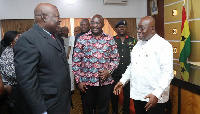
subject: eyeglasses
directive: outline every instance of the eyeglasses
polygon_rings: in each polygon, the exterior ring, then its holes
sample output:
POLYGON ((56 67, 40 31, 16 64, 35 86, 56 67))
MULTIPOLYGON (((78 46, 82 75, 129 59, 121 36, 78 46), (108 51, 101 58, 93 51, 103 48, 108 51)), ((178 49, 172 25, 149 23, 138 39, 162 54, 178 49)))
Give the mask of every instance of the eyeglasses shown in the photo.
POLYGON ((102 22, 97 22, 91 21, 91 25, 94 25, 95 24, 99 26, 101 23, 102 22))
POLYGON ((141 27, 136 27, 138 32, 139 30, 142 31, 143 31, 151 27, 145 27, 139 26, 141 27))

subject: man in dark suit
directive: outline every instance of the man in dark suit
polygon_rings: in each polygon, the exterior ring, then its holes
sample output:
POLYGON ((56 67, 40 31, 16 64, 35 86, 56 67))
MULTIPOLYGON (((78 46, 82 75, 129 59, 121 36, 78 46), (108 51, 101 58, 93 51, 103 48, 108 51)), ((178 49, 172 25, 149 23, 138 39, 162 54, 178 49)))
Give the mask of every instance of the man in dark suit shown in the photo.
POLYGON ((41 3, 37 5, 34 11, 34 15, 35 23, 31 29, 21 35, 15 46, 14 51, 14 61, 17 78, 18 83, 21 91, 25 99, 28 104, 28 106, 33 114, 69 114, 70 112, 71 99, 70 94, 70 78, 68 64, 66 57, 66 54, 62 45, 59 40, 54 38, 53 33, 54 35, 56 31, 56 27, 61 23, 59 13, 57 7, 51 4, 47 3, 41 3))

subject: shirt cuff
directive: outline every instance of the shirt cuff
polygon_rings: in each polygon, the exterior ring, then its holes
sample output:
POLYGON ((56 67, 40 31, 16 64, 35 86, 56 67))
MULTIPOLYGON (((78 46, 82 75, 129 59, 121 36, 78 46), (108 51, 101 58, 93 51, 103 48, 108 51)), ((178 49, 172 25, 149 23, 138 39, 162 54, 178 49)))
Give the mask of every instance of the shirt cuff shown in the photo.
POLYGON ((120 81, 123 85, 124 86, 126 82, 126 81, 123 77, 122 75, 122 79, 121 77, 120 81))
POLYGON ((160 99, 163 92, 163 90, 159 88, 156 88, 153 92, 152 94, 154 95, 159 99, 160 99))
POLYGON ((41 114, 47 114, 46 110, 44 113, 41 114))
POLYGON ((75 76, 75 80, 77 84, 78 83, 82 82, 81 77, 82 76, 75 76))

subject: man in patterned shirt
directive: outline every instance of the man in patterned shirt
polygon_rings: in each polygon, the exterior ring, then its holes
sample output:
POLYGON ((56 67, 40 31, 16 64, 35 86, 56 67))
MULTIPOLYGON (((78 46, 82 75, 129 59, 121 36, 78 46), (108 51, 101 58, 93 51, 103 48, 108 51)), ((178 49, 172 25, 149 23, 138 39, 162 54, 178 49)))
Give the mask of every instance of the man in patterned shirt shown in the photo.
POLYGON ((75 77, 76 83, 78 83, 78 87, 80 91, 84 93, 81 97, 85 97, 87 100, 87 106, 84 106, 87 108, 88 114, 92 114, 93 112, 94 107, 97 105, 98 114, 108 114, 110 96, 112 92, 112 85, 111 85, 114 81, 111 76, 112 71, 117 68, 117 67, 119 63, 119 56, 116 44, 115 45, 115 40, 110 36, 104 33, 102 29, 104 25, 104 20, 102 16, 97 14, 98 15, 93 16, 90 23, 91 23, 91 31, 79 37, 79 38, 74 49, 73 62, 72 69, 74 73, 75 77))

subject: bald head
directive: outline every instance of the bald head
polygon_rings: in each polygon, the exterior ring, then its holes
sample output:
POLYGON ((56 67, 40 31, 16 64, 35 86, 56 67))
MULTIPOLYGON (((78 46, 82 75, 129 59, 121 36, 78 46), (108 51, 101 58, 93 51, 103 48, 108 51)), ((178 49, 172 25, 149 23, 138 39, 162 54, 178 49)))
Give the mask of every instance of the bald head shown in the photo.
POLYGON ((80 26, 76 26, 74 29, 74 36, 75 36, 80 33, 81 33, 81 27, 80 26))
POLYGON ((103 26, 104 26, 104 19, 101 15, 97 14, 93 16, 91 20, 95 18, 98 18, 103 26))
POLYGON ((49 3, 41 3, 37 5, 34 11, 34 17, 35 23, 36 23, 42 28, 53 34, 54 33, 56 32, 56 28, 60 23, 60 19, 59 12, 56 6, 53 5, 49 3))
POLYGON ((155 27, 155 19, 154 18, 150 16, 145 16, 147 17, 143 17, 140 21, 138 25, 138 31, 137 29, 139 39, 145 41, 149 40, 150 39, 156 34, 155 27))
POLYGON ((101 36, 103 31, 102 29, 104 25, 104 20, 102 16, 98 14, 97 14, 93 16, 90 23, 91 23, 91 30, 93 35, 97 37, 97 36, 101 36))
POLYGON ((154 18, 150 16, 146 16, 145 18, 144 16, 141 20, 142 23, 155 28, 155 19, 154 18))

